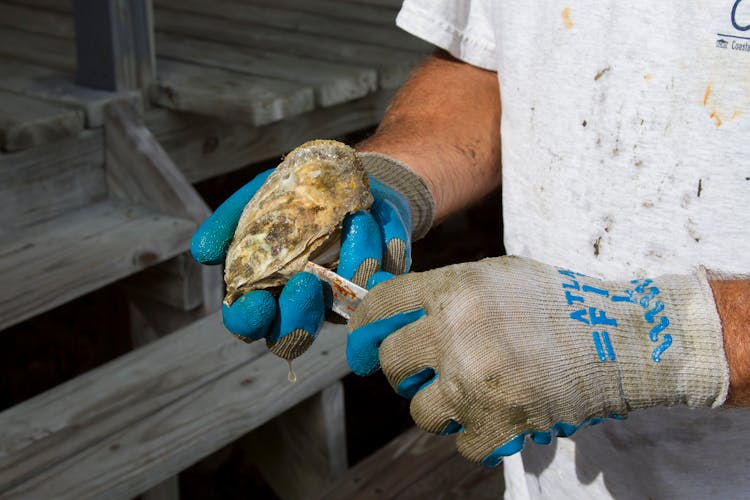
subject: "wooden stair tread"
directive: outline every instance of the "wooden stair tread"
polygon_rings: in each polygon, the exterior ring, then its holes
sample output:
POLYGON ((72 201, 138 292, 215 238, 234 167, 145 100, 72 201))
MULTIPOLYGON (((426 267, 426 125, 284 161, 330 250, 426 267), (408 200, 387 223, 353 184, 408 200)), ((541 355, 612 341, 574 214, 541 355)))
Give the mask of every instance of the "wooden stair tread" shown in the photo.
POLYGON ((341 478, 327 486, 318 498, 322 500, 344 500, 355 498, 359 500, 388 498, 393 499, 435 498, 448 499, 496 499, 502 497, 503 485, 502 467, 490 468, 468 462, 457 453, 454 437, 432 435, 414 427, 394 439, 382 448, 347 471, 341 478))
POLYGON ((0 330, 173 256, 188 249, 190 239, 197 226, 193 221, 161 214, 139 206, 111 200, 106 200, 68 213, 18 232, 8 232, 0 246, 0 330))
POLYGON ((287 364, 269 352, 263 343, 245 344, 226 333, 218 313, 209 316, 14 407, 0 414, 0 498, 88 498, 106 496, 110 498, 130 498, 292 407, 349 373, 344 356, 347 329, 341 325, 326 324, 311 348, 293 364, 299 381, 293 384, 287 381, 287 364))
POLYGON ((21 94, 0 90, 0 149, 7 151, 16 151, 78 135, 84 129, 84 117, 82 111, 31 98, 21 94))

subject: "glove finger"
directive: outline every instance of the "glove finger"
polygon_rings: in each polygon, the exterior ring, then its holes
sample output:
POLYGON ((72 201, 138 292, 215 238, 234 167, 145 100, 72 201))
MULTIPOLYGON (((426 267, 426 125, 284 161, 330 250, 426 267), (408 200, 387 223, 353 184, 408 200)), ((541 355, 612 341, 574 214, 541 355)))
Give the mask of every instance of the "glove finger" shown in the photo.
POLYGON ((366 287, 369 290, 373 288, 377 285, 394 277, 394 274, 389 273, 384 271, 379 271, 372 275, 367 282, 366 287))
MULTIPOLYGON (((419 309, 401 313, 366 324, 354 329, 347 337, 347 346, 346 350, 347 362, 354 373, 361 376, 366 376, 375 372, 379 366, 378 350, 384 339, 397 330, 421 318, 424 314, 424 310, 419 309)), ((357 310, 363 306, 361 304, 357 310)))
POLYGON ((256 290, 243 295, 230 306, 222 303, 222 314, 224 324, 228 330, 246 342, 258 340, 265 337, 270 331, 277 312, 276 299, 267 291, 256 290))
POLYGON ((219 264, 223 262, 228 248, 232 240, 239 219, 245 206, 273 171, 270 169, 260 174, 225 200, 208 219, 204 221, 194 234, 191 240, 191 253, 196 261, 202 264, 219 264))
POLYGON ((446 430, 457 424, 455 412, 449 401, 445 397, 443 392, 442 381, 436 374, 414 397, 410 405, 410 413, 417 426, 426 431, 433 433, 444 434, 446 430))
POLYGON ((522 450, 524 446, 526 432, 511 432, 508 438, 493 439, 494 437, 483 434, 479 429, 486 428, 492 428, 492 426, 477 425, 473 426, 467 425, 465 431, 457 435, 456 442, 459 453, 472 462, 480 462, 486 466, 495 466, 502 462, 503 457, 512 455, 522 450), (495 445, 499 440, 503 444, 495 445))
POLYGON ((267 343, 269 350, 281 358, 290 360, 299 356, 308 349, 314 340, 324 320, 325 308, 323 289, 319 280, 312 274, 304 272, 294 275, 283 288, 278 300, 279 315, 274 325, 272 333, 268 336, 267 343))
POLYGON ((405 397, 410 398, 435 380, 438 357, 436 347, 424 333, 433 330, 434 326, 427 316, 404 326, 390 335, 381 343, 379 351, 380 364, 384 374, 396 392, 405 397))
POLYGON ((382 240, 380 228, 371 214, 365 211, 357 211, 344 219, 339 263, 337 273, 346 279, 364 287, 371 276, 381 269, 383 253, 382 240))
POLYGON ((371 192, 375 200, 387 200, 398 212, 408 235, 411 235, 412 222, 410 205, 407 199, 402 195, 389 187, 371 175, 369 178, 371 192))
MULTIPOLYGON (((352 315, 349 322, 350 329, 354 330, 368 324, 397 314, 416 310, 424 307, 422 298, 430 282, 421 278, 427 273, 410 273, 393 277, 371 289, 352 315)), ((380 278, 388 275, 379 275, 380 278)))
POLYGON ((382 266, 384 270, 393 274, 401 274, 408 271, 411 266, 411 248, 410 227, 407 227, 402 215, 391 200, 376 199, 371 208, 372 215, 381 228, 383 239, 383 246, 384 250, 382 266))

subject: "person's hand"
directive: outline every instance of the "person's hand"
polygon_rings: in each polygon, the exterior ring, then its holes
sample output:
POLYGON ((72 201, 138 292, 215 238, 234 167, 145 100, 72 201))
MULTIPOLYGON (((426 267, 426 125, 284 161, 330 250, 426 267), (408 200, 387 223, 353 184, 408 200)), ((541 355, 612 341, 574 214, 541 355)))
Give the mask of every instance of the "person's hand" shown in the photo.
POLYGON ((411 413, 418 426, 433 433, 456 434, 458 450, 469 460, 491 465, 522 449, 526 435, 536 443, 548 444, 554 436, 569 436, 579 428, 600 422, 604 418, 623 418, 633 409, 684 404, 694 407, 720 406, 726 397, 729 376, 723 349, 721 325, 705 273, 621 282, 602 281, 519 257, 503 257, 395 277, 373 288, 352 316, 346 355, 352 371, 364 376, 376 370, 379 364, 395 391, 411 399, 411 413))
MULTIPOLYGON (((256 290, 243 295, 230 306, 223 305, 222 310, 224 323, 228 330, 247 342, 265 339, 271 351, 285 359, 293 359, 300 355, 311 345, 321 326, 325 316, 324 293, 320 282, 310 273, 297 273, 283 288, 277 300, 268 291, 256 290)), ((375 201, 370 210, 348 215, 344 221, 338 273, 364 287, 373 275, 382 270, 397 274, 408 271, 411 261, 411 202, 382 182, 370 175, 371 191, 375 201)), ((225 201, 201 226, 194 235, 191 244, 191 253, 198 262, 211 265, 223 263, 243 209, 273 170, 268 170, 255 178, 225 201)), ((363 165, 385 161, 382 154, 362 157, 363 165)), ((421 220, 431 220, 422 213, 421 220)), ((379 172, 378 164, 372 168, 379 172)))

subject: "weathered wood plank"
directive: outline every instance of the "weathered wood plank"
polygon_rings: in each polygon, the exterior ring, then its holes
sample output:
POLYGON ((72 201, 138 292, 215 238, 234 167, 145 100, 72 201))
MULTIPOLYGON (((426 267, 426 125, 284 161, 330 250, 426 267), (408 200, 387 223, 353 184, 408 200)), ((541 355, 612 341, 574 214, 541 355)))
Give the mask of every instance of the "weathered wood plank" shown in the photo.
MULTIPOLYGON (((36 8, 31 4, 27 2, 16 4, 4 0, 0 0, 0 26, 33 33, 64 38, 73 38, 75 34, 71 13, 63 14, 42 8, 36 8)), ((71 0, 67 0, 66 4, 71 5, 71 0)))
POLYGON ((3 447, 0 457, 0 495, 8 499, 25 497, 86 498, 105 496, 113 498, 131 497, 175 473, 241 435, 259 426, 344 376, 348 371, 344 357, 345 327, 327 325, 309 351, 295 362, 298 381, 294 384, 287 383, 287 364, 269 353, 263 344, 245 345, 224 332, 217 314, 154 342, 0 414, 0 441, 3 447))
POLYGON ((159 32, 176 34, 224 43, 234 47, 246 47, 261 51, 270 51, 309 57, 313 59, 355 66, 372 66, 377 70, 379 85, 385 88, 395 88, 401 85, 415 65, 423 59, 423 55, 414 52, 317 35, 301 33, 285 29, 271 28, 255 24, 166 9, 157 9, 155 13, 156 25, 159 32))
POLYGON ((0 89, 10 91, 57 104, 80 109, 84 112, 86 126, 90 128, 102 126, 103 122, 103 110, 106 105, 115 100, 129 100, 139 107, 142 106, 140 93, 136 92, 124 93, 116 93, 92 89, 75 84, 75 74, 62 72, 36 65, 15 60, 5 56, 0 56, 0 67, 4 68, 0 76, 0 89))
MULTIPOLYGON (((201 269, 188 255, 182 254, 162 264, 154 266, 126 279, 123 285, 130 291, 141 296, 155 300, 183 311, 188 311, 203 305, 203 297, 201 281, 201 269), (183 269, 178 273, 172 273, 174 262, 178 262, 183 269)), ((221 297, 221 290, 218 296, 221 297)))
MULTIPOLYGON (((133 108, 126 103, 115 103, 107 108, 105 123, 105 152, 107 181, 110 195, 143 206, 152 207, 158 212, 192 220, 197 226, 211 214, 211 210, 173 162, 133 108)), ((185 266, 201 275, 207 286, 198 288, 205 311, 212 311, 219 308, 222 298, 222 289, 207 285, 221 282, 221 270, 215 267, 200 266, 194 262, 186 262, 185 266)), ((196 281, 175 280, 170 283, 176 287, 179 294, 190 294, 182 288, 192 286, 196 281)))
POLYGON ((369 5, 385 7, 397 9, 401 7, 402 3, 402 0, 335 0, 336 2, 345 4, 350 3, 350 4, 369 5))
POLYGON ((236 3, 231 0, 215 0, 209 3, 202 0, 155 0, 155 7, 168 7, 175 10, 198 13, 207 16, 240 21, 298 32, 355 41, 403 50, 414 50, 423 54, 429 45, 413 36, 394 27, 341 19, 337 19, 326 12, 311 13, 253 5, 252 2, 236 3))
POLYGON ((38 8, 41 10, 48 10, 63 13, 72 13, 72 4, 71 0, 3 0, 3 3, 24 5, 38 8))
POLYGON ((6 238, 0 246, 0 329, 12 325, 186 250, 196 226, 192 221, 156 213, 136 206, 105 201, 40 224, 6 238))
POLYGON ((341 476, 348 467, 346 447, 346 427, 344 407, 344 385, 338 381, 311 398, 256 430, 248 440, 250 447, 249 454, 266 481, 282 500, 301 500, 311 498, 331 481, 341 476))
POLYGON ((3 27, 0 31, 0 55, 44 66, 67 73, 74 73, 76 65, 74 44, 72 40, 54 37, 3 27))
POLYGON ((103 133, 99 130, 84 132, 75 138, 44 145, 11 154, 0 155, 0 231, 9 235, 32 224, 56 217, 68 211, 80 208, 103 199, 107 192, 103 166, 103 133))
POLYGON ((84 117, 81 111, 34 99, 24 95, 0 90, 0 149, 7 151, 15 151, 78 135, 84 129, 84 117))
MULTIPOLYGON (((228 49, 226 45, 179 36, 162 34, 157 36, 157 55, 213 67, 218 67, 259 76, 297 82, 314 87, 315 94, 319 105, 327 106, 364 96, 376 88, 376 71, 372 68, 319 61, 312 61, 307 58, 274 52, 235 47, 228 49)), ((32 19, 33 9, 16 9, 19 21, 33 22, 38 26, 54 24, 59 33, 65 33, 65 39, 4 28, 0 31, 0 46, 4 40, 11 46, 18 42, 14 38, 30 48, 15 51, 8 47, 0 47, 0 54, 70 71, 76 66, 72 39, 72 29, 61 30, 60 25, 72 26, 69 16, 49 12, 38 20, 32 19)))
POLYGON ((99 89, 115 91, 145 88, 155 76, 155 57, 153 39, 153 21, 151 0, 73 0, 73 12, 75 21, 77 65, 76 81, 81 84, 99 89))
POLYGON ((377 85, 376 71, 370 68, 316 61, 305 58, 272 52, 263 52, 237 47, 227 50, 227 46, 220 43, 198 40, 186 37, 156 33, 157 52, 160 56, 267 77, 277 78, 309 85, 314 88, 317 104, 321 106, 329 106, 356 99, 374 91, 377 85))
POLYGON ((254 126, 263 125, 314 109, 315 104, 313 87, 277 80, 273 80, 237 72, 160 58, 159 63, 159 77, 157 82, 150 87, 150 100, 159 105, 173 110, 213 116, 223 120, 243 122, 254 126))
POLYGON ((184 177, 132 107, 122 103, 116 103, 108 107, 105 122, 105 152, 107 180, 111 196, 119 197, 135 204, 153 208, 159 212, 193 220, 197 225, 211 214, 211 210, 184 177))
POLYGON ((354 498, 359 500, 380 499, 384 498, 404 500, 415 498, 476 499, 502 498, 503 481, 501 468, 488 468, 468 462, 458 454, 453 437, 430 435, 414 427, 396 438, 387 445, 346 472, 340 480, 332 482, 317 498, 328 500, 342 500, 354 498))
MULTIPOLYGON (((398 8, 386 7, 352 3, 345 3, 333 0, 251 0, 253 5, 317 14, 323 12, 330 18, 350 20, 355 22, 372 23, 391 27, 395 26, 395 20, 398 8)), ((230 0, 240 4, 243 0, 230 0)))
POLYGON ((247 165, 270 159, 273 166, 280 155, 289 151, 306 140, 328 137, 335 137, 372 126, 378 123, 394 92, 383 90, 364 98, 337 106, 319 109, 298 116, 292 119, 260 127, 252 127, 242 124, 225 122, 198 116, 173 113, 165 110, 152 110, 145 115, 147 123, 167 152, 191 183, 233 171, 247 165))

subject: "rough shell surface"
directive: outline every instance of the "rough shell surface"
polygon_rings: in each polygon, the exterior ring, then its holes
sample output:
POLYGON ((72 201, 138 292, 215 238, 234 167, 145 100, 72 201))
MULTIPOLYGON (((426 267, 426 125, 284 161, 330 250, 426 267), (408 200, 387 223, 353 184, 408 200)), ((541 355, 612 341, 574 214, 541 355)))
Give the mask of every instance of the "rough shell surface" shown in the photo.
MULTIPOLYGON (((268 178, 244 209, 228 251, 225 263, 225 280, 228 289, 224 302, 229 305, 242 295, 252 290, 282 286, 293 274, 303 270, 306 262, 323 254, 325 250, 339 241, 342 222, 346 214, 369 207, 372 203, 367 175, 353 149, 340 142, 320 140, 307 142, 289 153, 283 161, 268 178)), ((331 264, 337 260, 338 251, 334 256, 317 262, 321 264, 331 264)))

